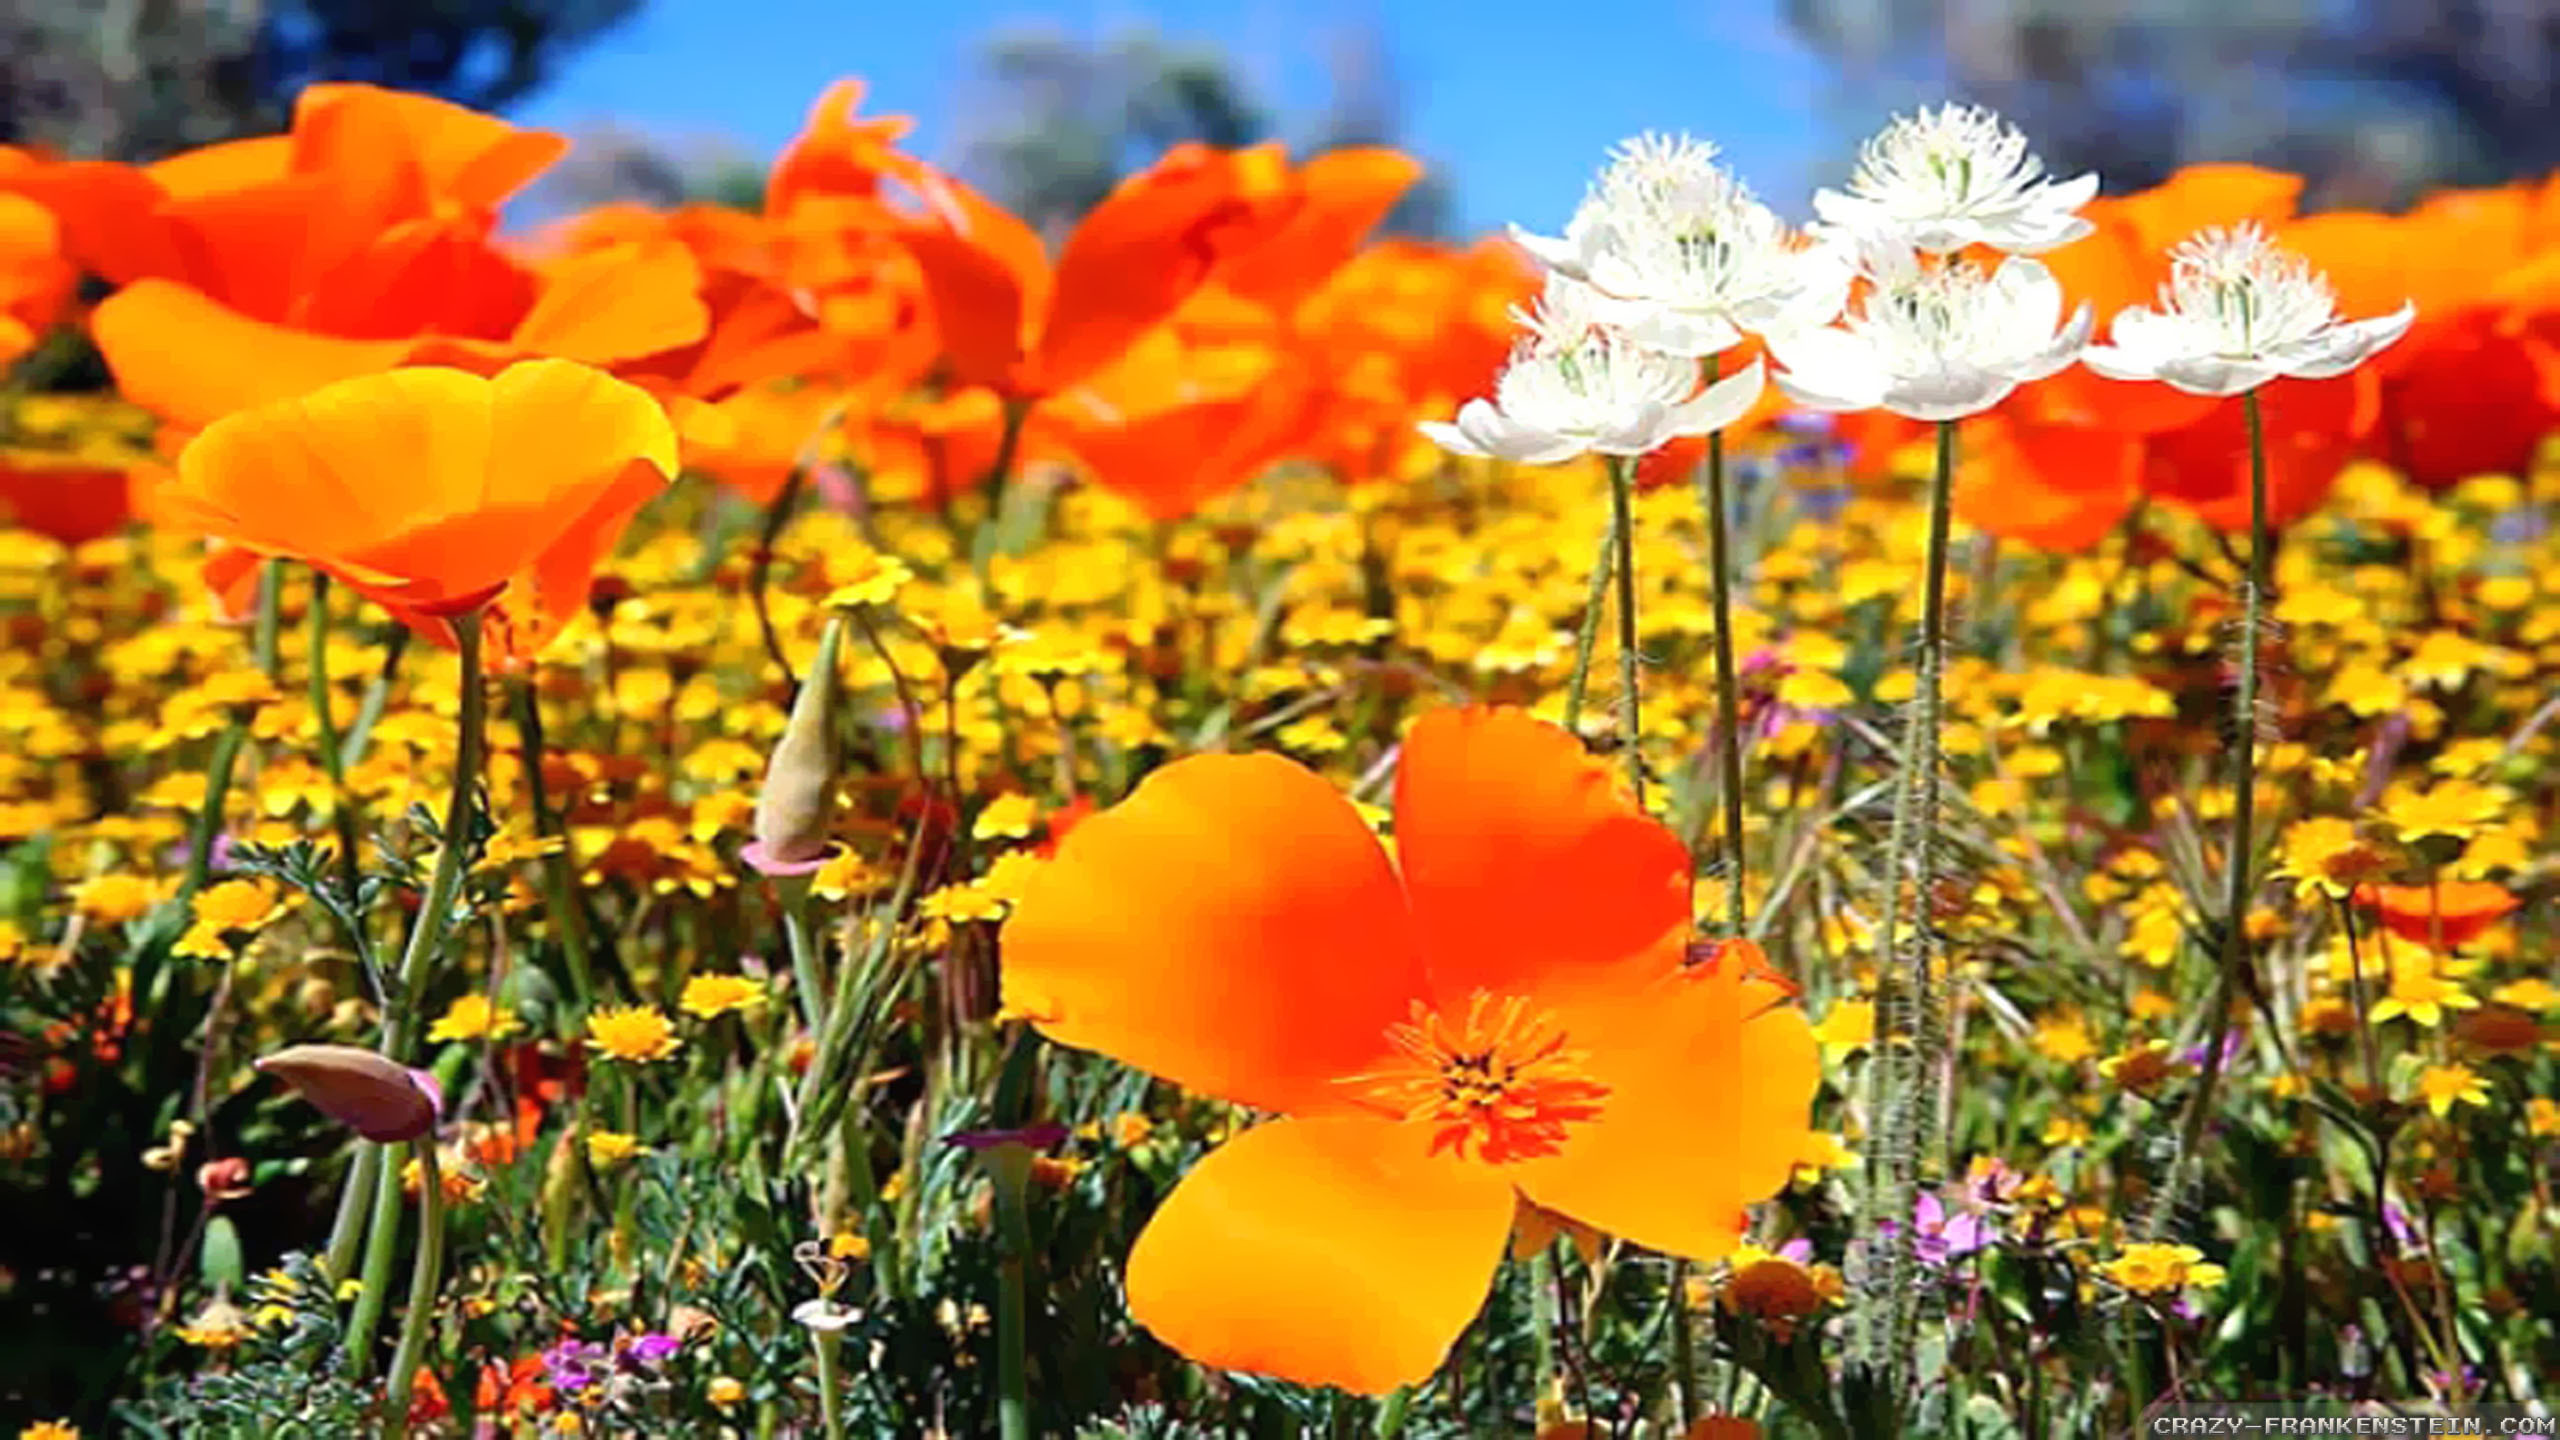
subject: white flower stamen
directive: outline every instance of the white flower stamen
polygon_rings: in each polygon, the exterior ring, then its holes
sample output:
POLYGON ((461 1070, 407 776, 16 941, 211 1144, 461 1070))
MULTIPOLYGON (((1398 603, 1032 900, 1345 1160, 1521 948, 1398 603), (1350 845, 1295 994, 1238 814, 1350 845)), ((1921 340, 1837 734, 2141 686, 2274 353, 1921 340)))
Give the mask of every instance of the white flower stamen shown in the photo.
POLYGON ((1859 238, 1895 239, 1929 253, 1947 253, 1977 243, 2020 254, 2040 253, 2082 237, 2093 227, 2076 213, 2097 191, 2094 174, 2063 182, 2052 180, 2020 131, 1987 109, 1950 104, 1900 117, 1862 146, 1858 165, 1845 191, 1819 191, 1815 206, 1826 223, 1859 238))

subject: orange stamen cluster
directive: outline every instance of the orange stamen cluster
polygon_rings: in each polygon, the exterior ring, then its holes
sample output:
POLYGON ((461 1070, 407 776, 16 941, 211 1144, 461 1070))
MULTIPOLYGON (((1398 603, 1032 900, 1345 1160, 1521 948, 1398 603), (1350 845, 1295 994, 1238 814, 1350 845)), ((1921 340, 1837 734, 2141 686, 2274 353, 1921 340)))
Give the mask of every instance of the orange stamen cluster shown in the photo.
POLYGON ((1432 1153, 1451 1151, 1495 1165, 1550 1155, 1561 1148, 1568 1124, 1596 1118, 1609 1088, 1588 1077, 1584 1053, 1570 1049, 1555 1016, 1519 996, 1493 996, 1480 990, 1472 997, 1462 1021, 1453 1024, 1439 1012, 1417 1000, 1409 1022, 1390 1026, 1385 1034, 1403 1062, 1353 1080, 1407 1121, 1433 1126, 1432 1153))

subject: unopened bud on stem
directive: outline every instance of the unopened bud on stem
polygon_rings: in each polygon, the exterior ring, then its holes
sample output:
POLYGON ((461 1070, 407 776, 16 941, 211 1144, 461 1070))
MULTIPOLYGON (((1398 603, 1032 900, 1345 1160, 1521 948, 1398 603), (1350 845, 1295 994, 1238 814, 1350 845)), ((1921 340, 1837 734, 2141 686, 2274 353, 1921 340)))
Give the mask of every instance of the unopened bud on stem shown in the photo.
POLYGON ((768 873, 789 873, 815 866, 826 855, 837 777, 837 749, 834 726, 838 658, 844 619, 830 618, 780 739, 772 753, 753 817, 753 842, 746 855, 750 863, 768 873))

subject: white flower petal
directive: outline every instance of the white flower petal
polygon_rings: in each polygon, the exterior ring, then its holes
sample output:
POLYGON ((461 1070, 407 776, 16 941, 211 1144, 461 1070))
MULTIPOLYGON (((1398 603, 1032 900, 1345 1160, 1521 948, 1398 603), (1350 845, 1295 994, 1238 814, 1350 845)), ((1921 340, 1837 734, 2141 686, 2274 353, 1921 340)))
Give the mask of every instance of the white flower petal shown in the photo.
POLYGON ((2262 360, 2208 355, 2188 355, 2169 358, 2159 363, 2156 374, 2161 381, 2184 393, 2217 398, 2243 394, 2278 376, 2276 368, 2262 360))
POLYGON ((2299 360, 2290 360, 2279 365, 2282 373, 2305 379, 2326 379, 2349 372, 2403 337, 2414 321, 2414 304, 2405 301, 2399 309, 2380 317, 2336 325, 2318 338, 2315 352, 2299 360))
POLYGON ((1767 377, 1764 363, 1756 358, 1745 368, 1704 388, 1700 393, 1673 408, 1669 420, 1671 434, 1685 436, 1702 435, 1728 427, 1746 414, 1765 392, 1767 377))
POLYGON ((2016 389, 2018 382, 2011 377, 1959 362, 1925 373, 1897 377, 1881 407, 1911 419, 1934 422, 1960 419, 1992 408, 2016 389))
POLYGON ((1581 250, 1570 238, 1547 237, 1533 233, 1515 223, 1508 228, 1509 239, 1543 266, 1579 279, 1586 278, 1581 250))

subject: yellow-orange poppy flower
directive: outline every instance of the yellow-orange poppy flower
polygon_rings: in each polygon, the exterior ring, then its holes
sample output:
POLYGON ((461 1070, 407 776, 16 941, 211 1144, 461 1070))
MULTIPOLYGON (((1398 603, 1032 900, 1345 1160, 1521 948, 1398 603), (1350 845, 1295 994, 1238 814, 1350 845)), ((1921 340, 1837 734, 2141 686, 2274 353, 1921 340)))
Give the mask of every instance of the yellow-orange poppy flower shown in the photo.
POLYGON ((536 653, 584 603, 594 567, 630 515, 676 471, 676 437, 660 405, 639 388, 573 361, 543 360, 517 364, 492 377, 436 367, 405 368, 330 384, 306 396, 242 412, 211 425, 181 453, 178 479, 157 497, 163 515, 228 544, 225 556, 298 559, 337 576, 432 638, 448 638, 450 618, 485 609, 496 655, 520 660, 536 653))
POLYGON ((1807 1145, 1819 1047, 1781 990, 1735 966, 1685 966, 1691 864, 1676 836, 1637 810, 1569 734, 1518 712, 1468 708, 1427 715, 1406 740, 1396 796, 1396 862, 1344 797, 1297 764, 1269 755, 1192 757, 1164 768, 1117 807, 1081 822, 1027 886, 1004 933, 1005 1005, 1060 1043, 1097 1050, 1203 1092, 1285 1116, 1245 1131, 1204 1159, 1156 1212, 1129 1259, 1132 1314, 1163 1340, 1201 1362, 1375 1394, 1425 1378, 1490 1288, 1520 1199, 1664 1252, 1713 1259, 1738 1243, 1744 1206, 1778 1191, 1807 1145))

